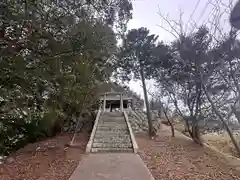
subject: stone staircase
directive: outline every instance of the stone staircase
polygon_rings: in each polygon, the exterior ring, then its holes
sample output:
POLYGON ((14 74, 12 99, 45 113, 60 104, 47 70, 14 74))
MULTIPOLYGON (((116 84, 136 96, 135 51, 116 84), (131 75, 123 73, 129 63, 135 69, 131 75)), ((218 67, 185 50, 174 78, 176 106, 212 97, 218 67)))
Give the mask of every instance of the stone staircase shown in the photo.
POLYGON ((133 152, 133 147, 129 130, 126 122, 122 113, 120 112, 104 112, 100 117, 94 137, 91 149, 91 152, 95 153, 98 152, 133 152))

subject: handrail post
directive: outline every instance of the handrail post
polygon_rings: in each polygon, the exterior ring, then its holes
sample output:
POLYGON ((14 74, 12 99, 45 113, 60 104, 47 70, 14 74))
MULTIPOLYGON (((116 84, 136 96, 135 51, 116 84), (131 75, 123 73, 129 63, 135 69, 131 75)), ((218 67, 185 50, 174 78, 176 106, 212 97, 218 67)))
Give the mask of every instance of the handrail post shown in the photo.
POLYGON ((127 124, 131 139, 133 147, 134 153, 137 153, 138 151, 138 147, 134 134, 131 126, 129 121, 127 113, 124 111, 123 112, 124 118, 127 124))
POLYGON ((123 111, 123 97, 121 93, 120 95, 120 109, 122 113, 123 111))
POLYGON ((96 117, 93 128, 91 134, 90 138, 86 147, 86 152, 89 153, 91 152, 91 150, 94 138, 97 128, 97 127, 100 117, 102 111, 100 110, 99 110, 96 117))
POLYGON ((103 108, 104 113, 106 109, 106 92, 104 95, 103 108))

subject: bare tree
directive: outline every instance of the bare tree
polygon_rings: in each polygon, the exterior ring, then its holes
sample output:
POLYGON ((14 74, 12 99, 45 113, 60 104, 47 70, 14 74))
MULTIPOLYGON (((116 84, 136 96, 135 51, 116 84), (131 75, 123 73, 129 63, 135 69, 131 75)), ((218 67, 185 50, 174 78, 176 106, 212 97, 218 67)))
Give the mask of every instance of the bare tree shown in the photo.
POLYGON ((240 92, 239 83, 239 73, 238 66, 239 68, 240 58, 239 53, 237 53, 240 49, 238 45, 240 43, 236 39, 236 32, 231 30, 228 36, 221 44, 218 44, 218 46, 215 50, 214 54, 215 56, 209 61, 213 65, 214 63, 215 68, 207 72, 202 69, 201 76, 201 80, 203 85, 203 89, 208 100, 211 105, 213 111, 221 121, 225 128, 233 144, 237 151, 238 155, 240 155, 240 147, 235 138, 230 128, 229 127, 229 123, 231 123, 231 120, 235 118, 239 121, 238 113, 237 109, 239 108, 240 92), (215 100, 220 94, 219 90, 223 91, 222 93, 226 94, 226 96, 221 96, 216 102, 215 100), (212 93, 212 89, 215 89, 218 88, 218 93, 212 93), (208 80, 211 79, 211 81, 208 80))
POLYGON ((160 103, 161 107, 160 112, 162 109, 162 113, 163 112, 166 119, 168 123, 171 128, 172 137, 175 137, 175 132, 174 128, 173 119, 169 117, 169 110, 170 98, 168 98, 166 103, 164 103, 162 99, 164 97, 160 95, 162 94, 157 93, 153 93, 147 92, 151 95, 152 99, 160 103))
MULTIPOLYGON (((197 22, 193 22, 192 17, 190 17, 187 26, 191 20, 192 29, 189 32, 183 31, 183 25, 181 19, 183 13, 180 13, 180 21, 175 21, 169 20, 169 18, 161 13, 159 13, 160 17, 164 21, 168 28, 161 25, 160 27, 166 30, 176 38, 179 46, 177 53, 173 54, 173 59, 182 59, 179 63, 182 69, 190 67, 190 73, 188 77, 189 81, 183 83, 179 83, 182 78, 181 73, 175 79, 178 85, 180 84, 180 91, 185 91, 185 98, 181 99, 188 101, 184 103, 190 111, 190 117, 194 117, 191 126, 195 127, 190 134, 193 139, 196 134, 196 132, 199 133, 197 123, 204 113, 203 110, 212 111, 222 123, 229 135, 239 155, 240 153, 240 148, 234 137, 229 124, 232 120, 236 119, 240 122, 239 110, 240 100, 240 88, 239 84, 240 74, 239 68, 240 60, 240 43, 236 38, 238 33, 231 28, 227 34, 221 25, 221 20, 224 15, 228 14, 233 3, 229 0, 228 4, 224 4, 221 0, 207 1, 206 7, 210 5, 213 7, 210 18, 208 19, 199 27, 197 22), (193 60, 192 66, 189 66, 189 59, 193 60), (193 80, 194 87, 188 82, 193 80), (191 72, 193 67, 195 70, 191 72), (192 95, 193 99, 190 98, 192 95)), ((179 95, 173 90, 175 89, 170 87, 168 82, 165 88, 172 98, 178 113, 184 116, 178 106, 179 95)), ((186 125, 189 131, 189 121, 185 119, 186 125)))

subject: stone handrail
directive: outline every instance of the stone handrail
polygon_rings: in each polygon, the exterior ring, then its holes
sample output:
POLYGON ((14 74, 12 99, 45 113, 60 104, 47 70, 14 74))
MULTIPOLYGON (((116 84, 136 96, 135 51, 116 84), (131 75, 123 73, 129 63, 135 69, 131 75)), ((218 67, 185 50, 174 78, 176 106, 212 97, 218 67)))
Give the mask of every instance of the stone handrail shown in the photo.
POLYGON ((86 152, 89 153, 91 152, 91 148, 92 148, 93 141, 96 131, 97 127, 100 117, 102 111, 100 110, 99 109, 94 123, 94 124, 91 134, 90 138, 86 147, 86 152))
POLYGON ((123 112, 124 118, 127 124, 131 139, 133 147, 134 153, 137 153, 138 151, 138 146, 133 132, 132 128, 128 119, 128 116, 126 112, 124 110, 123 112))
POLYGON ((137 119, 142 120, 142 118, 135 112, 137 111, 131 111, 131 112, 137 119))
POLYGON ((144 120, 145 118, 141 112, 142 111, 136 111, 135 113, 139 119, 144 120))
POLYGON ((147 116, 145 112, 141 111, 139 111, 139 114, 144 118, 147 116))

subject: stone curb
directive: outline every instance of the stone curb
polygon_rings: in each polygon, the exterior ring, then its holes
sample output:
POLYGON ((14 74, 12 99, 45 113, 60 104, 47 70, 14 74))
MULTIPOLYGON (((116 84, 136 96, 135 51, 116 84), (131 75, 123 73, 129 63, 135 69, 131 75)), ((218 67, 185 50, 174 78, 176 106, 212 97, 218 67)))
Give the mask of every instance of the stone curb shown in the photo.
POLYGON ((86 153, 90 153, 91 151, 92 146, 94 137, 97 129, 98 124, 100 117, 102 111, 100 110, 99 109, 95 120, 95 121, 91 134, 90 138, 86 147, 86 153))
POLYGON ((134 153, 137 153, 138 151, 138 147, 135 137, 133 133, 133 131, 129 122, 127 113, 124 111, 123 113, 125 121, 126 121, 129 131, 133 147, 134 153))

